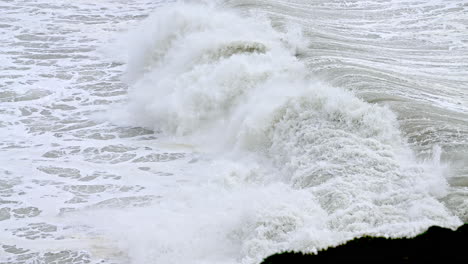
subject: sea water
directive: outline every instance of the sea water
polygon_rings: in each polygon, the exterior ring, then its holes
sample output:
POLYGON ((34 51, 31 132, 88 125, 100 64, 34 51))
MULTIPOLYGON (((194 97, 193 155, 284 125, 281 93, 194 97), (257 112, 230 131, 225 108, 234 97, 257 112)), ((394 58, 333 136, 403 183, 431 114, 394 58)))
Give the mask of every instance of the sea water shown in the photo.
POLYGON ((312 252, 364 235, 392 237, 414 236, 433 225, 455 228, 468 220, 468 7, 467 1, 357 1, 305 0, 283 1, 240 0, 220 1, 159 1, 139 0, 71 1, 1 1, 0 5, 0 208, 0 263, 258 263, 270 254, 288 250, 312 252))

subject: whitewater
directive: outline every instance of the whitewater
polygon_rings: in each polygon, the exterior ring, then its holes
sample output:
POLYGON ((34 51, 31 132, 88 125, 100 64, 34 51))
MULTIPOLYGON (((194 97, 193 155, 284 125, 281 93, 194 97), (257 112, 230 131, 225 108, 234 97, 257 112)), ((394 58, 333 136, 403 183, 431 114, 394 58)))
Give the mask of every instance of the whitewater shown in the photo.
POLYGON ((103 0, 97 1, 12 0, 0 2, 0 243, 0 263, 258 263, 271 254, 284 251, 314 252, 361 236, 412 237, 435 225, 454 229, 468 221, 468 4, 465 0, 433 1, 398 0, 378 1, 299 0, 287 1, 240 0, 198 1, 103 0))

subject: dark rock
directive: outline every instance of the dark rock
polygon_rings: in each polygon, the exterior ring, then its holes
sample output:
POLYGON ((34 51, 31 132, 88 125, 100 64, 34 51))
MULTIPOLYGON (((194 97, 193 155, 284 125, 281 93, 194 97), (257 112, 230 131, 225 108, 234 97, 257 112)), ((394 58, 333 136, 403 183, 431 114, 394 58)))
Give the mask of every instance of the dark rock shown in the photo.
POLYGON ((322 250, 315 254, 307 254, 291 252, 280 253, 271 256, 265 259, 261 264, 277 264, 318 263, 396 263, 400 264, 419 263, 468 263, 468 223, 454 231, 449 229, 434 226, 429 228, 426 232, 413 238, 406 238, 390 239, 379 237, 361 237, 335 247, 322 250))

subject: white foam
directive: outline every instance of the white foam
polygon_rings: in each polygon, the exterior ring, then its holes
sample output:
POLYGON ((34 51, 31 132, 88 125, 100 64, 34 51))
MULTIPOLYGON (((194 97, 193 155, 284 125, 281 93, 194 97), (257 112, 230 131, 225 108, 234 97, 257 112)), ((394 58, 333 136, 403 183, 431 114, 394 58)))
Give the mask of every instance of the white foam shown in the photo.
POLYGON ((364 234, 395 236, 413 235, 434 224, 453 228, 462 223, 436 199, 445 193, 447 185, 436 162, 418 162, 400 134, 394 113, 386 108, 364 102, 350 92, 315 81, 309 77, 304 65, 294 55, 303 44, 295 29, 289 33, 275 31, 266 19, 242 17, 229 10, 222 10, 209 5, 177 3, 159 9, 136 31, 129 58, 127 79, 131 86, 126 122, 163 131, 167 135, 180 137, 206 152, 205 159, 194 165, 181 164, 186 181, 178 188, 166 190, 161 199, 149 208, 115 212, 118 222, 114 224, 105 223, 103 228, 121 241, 121 247, 128 252, 133 263, 255 263, 270 254, 284 250, 312 251, 364 234))

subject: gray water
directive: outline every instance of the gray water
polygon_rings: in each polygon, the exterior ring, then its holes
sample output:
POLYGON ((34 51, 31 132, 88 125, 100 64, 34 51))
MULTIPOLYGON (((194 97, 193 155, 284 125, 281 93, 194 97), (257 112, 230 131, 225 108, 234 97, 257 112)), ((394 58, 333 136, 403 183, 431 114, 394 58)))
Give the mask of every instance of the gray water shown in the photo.
POLYGON ((421 159, 430 159, 434 154, 450 167, 447 177, 454 190, 443 200, 466 222, 468 218, 467 212, 468 160, 468 29, 467 1, 399 1, 331 1, 228 1, 230 5, 248 12, 253 9, 274 18, 275 23, 281 28, 286 21, 293 21, 303 26, 309 45, 298 56, 306 62, 311 75, 317 76, 327 82, 353 91, 367 102, 387 105, 397 114, 401 131, 421 159))
POLYGON ((311 252, 364 234, 411 237, 434 223, 453 228, 468 220, 468 2, 464 0, 338 1, 331 0, 257 1, 238 0, 220 1, 217 8, 177 6, 181 13, 153 13, 167 5, 160 1, 138 0, 127 1, 107 0, 102 1, 2 0, 0 4, 0 237, 0 263, 255 263, 273 252, 292 249, 311 252), (275 81, 297 92, 285 106, 268 105, 275 97, 261 92, 270 85, 283 97, 290 97, 275 81), (255 116, 253 124, 265 125, 265 135, 249 134, 248 120, 237 123, 238 115, 255 116), (181 86, 184 93, 174 95, 168 104, 153 90, 163 90, 181 86), (172 29, 187 45, 180 47, 165 39, 164 28, 172 29), (288 113, 272 122, 269 115, 244 105, 288 113), (152 51, 154 43, 168 43, 169 58, 152 51), (296 83, 295 79, 307 79, 318 90, 309 90, 296 83), (219 65, 238 70, 229 77, 219 65), (269 22, 272 26, 255 25, 255 19, 269 22), (363 119, 346 114, 355 110, 363 115, 363 119), (171 76, 161 84, 161 73, 171 76), (310 92, 319 99, 308 102, 310 92), (143 58, 142 72, 135 70, 143 58), (197 24, 192 29, 181 21, 197 24), (193 30, 195 37, 184 39, 193 30), (247 98, 267 98, 251 102, 247 98))

